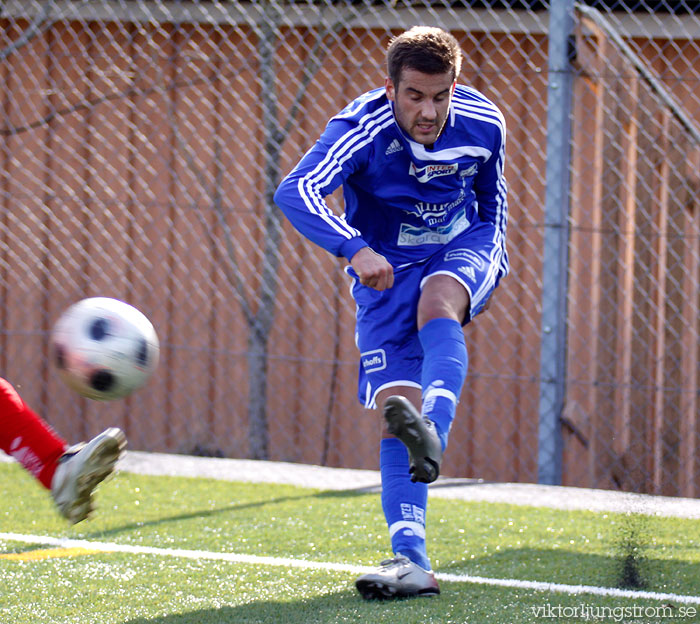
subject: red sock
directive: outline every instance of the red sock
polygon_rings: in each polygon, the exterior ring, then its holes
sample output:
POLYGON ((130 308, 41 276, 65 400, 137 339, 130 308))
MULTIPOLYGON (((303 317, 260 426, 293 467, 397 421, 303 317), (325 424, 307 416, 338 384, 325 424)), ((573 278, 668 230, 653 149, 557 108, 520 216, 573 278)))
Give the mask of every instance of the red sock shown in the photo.
POLYGON ((50 489, 51 481, 57 465, 57 461, 67 447, 66 442, 56 434, 54 430, 28 407, 10 383, 0 377, 0 448, 19 462, 46 487, 50 489))

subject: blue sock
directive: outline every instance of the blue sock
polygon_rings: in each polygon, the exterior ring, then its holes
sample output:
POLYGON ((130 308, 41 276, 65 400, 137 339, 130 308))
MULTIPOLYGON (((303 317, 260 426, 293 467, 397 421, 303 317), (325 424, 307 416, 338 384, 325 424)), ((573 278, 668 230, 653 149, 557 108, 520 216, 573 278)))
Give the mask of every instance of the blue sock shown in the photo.
POLYGON ((430 321, 424 325, 418 334, 424 353, 422 372, 422 413, 434 422, 444 451, 447 445, 449 433, 468 368, 468 356, 462 326, 455 320, 444 318, 438 318, 430 321))
POLYGON ((425 532, 425 521, 428 493, 428 486, 424 483, 414 483, 410 481, 408 452, 403 443, 395 438, 381 439, 380 454, 380 468, 382 484, 381 500, 390 535, 392 549, 395 554, 402 554, 426 570, 431 570, 431 565, 426 553, 425 532))

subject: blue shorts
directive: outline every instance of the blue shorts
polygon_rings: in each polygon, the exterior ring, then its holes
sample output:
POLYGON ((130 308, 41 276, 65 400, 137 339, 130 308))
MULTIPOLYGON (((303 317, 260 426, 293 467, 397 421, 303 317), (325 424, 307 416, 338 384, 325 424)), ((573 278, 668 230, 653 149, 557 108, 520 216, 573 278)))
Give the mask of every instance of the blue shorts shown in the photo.
POLYGON ((483 308, 499 281, 498 269, 502 254, 501 247, 494 239, 494 229, 491 224, 479 222, 455 238, 433 255, 422 261, 394 269, 394 285, 391 289, 380 291, 361 285, 352 268, 348 266, 347 273, 354 279, 350 289, 357 305, 355 339, 360 355, 358 398, 366 408, 374 408, 377 392, 392 386, 421 387, 421 376, 423 350, 418 337, 417 318, 418 299, 425 281, 434 274, 448 274, 462 284, 469 294, 471 306, 463 325, 475 317, 483 308))

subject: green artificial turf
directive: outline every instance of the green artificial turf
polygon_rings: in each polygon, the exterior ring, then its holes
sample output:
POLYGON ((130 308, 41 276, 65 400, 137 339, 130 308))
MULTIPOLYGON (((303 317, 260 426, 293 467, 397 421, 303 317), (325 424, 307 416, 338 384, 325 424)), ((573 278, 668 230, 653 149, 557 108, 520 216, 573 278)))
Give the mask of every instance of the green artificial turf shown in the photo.
MULTIPOLYGON (((385 623, 475 623, 518 624, 528 622, 698 622, 700 605, 635 597, 605 597, 442 580, 440 597, 382 602, 364 602, 353 588, 354 572, 294 568, 281 562, 243 563, 153 554, 103 553, 53 557, 32 561, 0 557, 0 620, 1 624, 115 623, 206 624, 224 622, 291 624, 348 622, 385 623)), ((193 478, 157 477, 119 473, 98 489, 95 517, 72 527, 55 512, 50 495, 16 464, 0 464, 0 532, 86 540, 149 547, 231 553, 371 567, 391 554, 378 494, 313 490, 286 485, 252 484, 193 478)), ((625 587, 635 590, 700 596, 700 520, 550 509, 431 498, 428 519, 428 551, 437 573, 603 587, 625 587)), ((0 554, 22 553, 51 547, 0 538, 0 554)))

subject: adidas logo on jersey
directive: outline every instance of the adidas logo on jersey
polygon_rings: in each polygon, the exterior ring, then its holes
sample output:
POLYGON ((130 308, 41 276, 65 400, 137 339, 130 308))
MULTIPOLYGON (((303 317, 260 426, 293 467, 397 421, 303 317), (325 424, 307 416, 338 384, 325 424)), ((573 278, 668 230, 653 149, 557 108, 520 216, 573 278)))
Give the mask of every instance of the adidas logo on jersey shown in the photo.
POLYGON ((458 268, 458 271, 462 273, 469 279, 476 284, 476 277, 474 268, 470 266, 462 266, 458 268))
POLYGON ((403 150, 402 146, 397 139, 394 139, 387 148, 385 152, 385 155, 389 155, 403 150))

